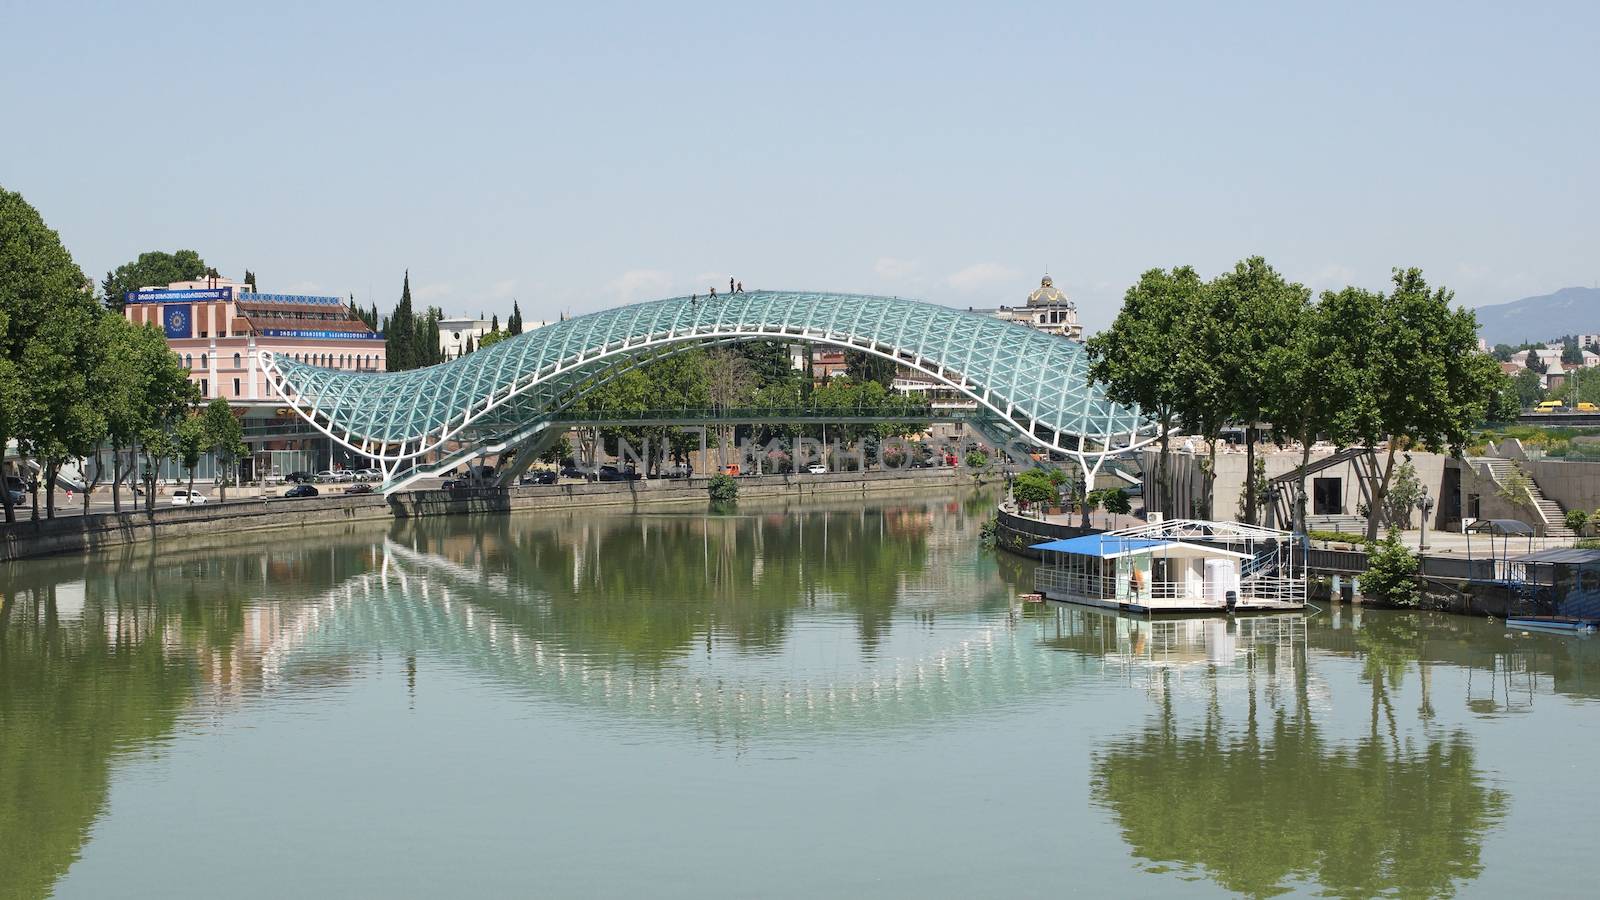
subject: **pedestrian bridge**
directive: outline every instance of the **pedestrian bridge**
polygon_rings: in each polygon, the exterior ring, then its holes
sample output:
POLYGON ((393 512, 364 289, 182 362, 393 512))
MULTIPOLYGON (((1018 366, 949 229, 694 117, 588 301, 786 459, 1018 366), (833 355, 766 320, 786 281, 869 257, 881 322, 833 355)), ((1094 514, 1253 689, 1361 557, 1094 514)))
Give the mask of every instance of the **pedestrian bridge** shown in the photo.
POLYGON ((302 418, 340 444, 377 461, 386 473, 385 491, 396 490, 418 477, 452 470, 463 461, 537 443, 552 434, 574 402, 621 372, 687 348, 761 340, 810 343, 874 354, 926 375, 976 402, 991 427, 1035 447, 1065 454, 1093 470, 1105 457, 1154 440, 1158 429, 1135 407, 1113 403, 1089 380, 1087 352, 1075 342, 991 317, 910 299, 833 293, 756 291, 713 298, 673 298, 618 307, 552 324, 434 367, 395 373, 363 373, 320 368, 265 352, 262 363, 273 388, 302 418))

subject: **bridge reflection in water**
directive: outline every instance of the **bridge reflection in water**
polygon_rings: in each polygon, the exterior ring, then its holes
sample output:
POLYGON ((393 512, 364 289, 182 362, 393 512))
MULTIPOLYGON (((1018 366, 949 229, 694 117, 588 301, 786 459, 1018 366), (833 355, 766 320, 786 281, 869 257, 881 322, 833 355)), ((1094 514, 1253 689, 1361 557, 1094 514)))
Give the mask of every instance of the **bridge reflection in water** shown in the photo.
MULTIPOLYGON (((1537 717, 1560 732, 1568 701, 1600 699, 1600 656, 1594 644, 1545 635, 1517 636, 1482 622, 1441 616, 1335 609, 1315 614, 1151 622, 1078 607, 1016 603, 1031 564, 978 549, 975 537, 989 506, 977 500, 754 508, 741 515, 556 516, 412 521, 384 530, 358 526, 296 544, 147 559, 134 554, 13 567, 6 575, 0 646, 0 823, 31 822, 5 834, 12 852, 0 854, 0 897, 42 896, 77 855, 114 782, 112 759, 166 745, 191 722, 224 721, 240 705, 314 696, 388 668, 379 660, 408 657, 407 675, 445 665, 500 693, 737 747, 914 732, 929 734, 1058 716, 1099 736, 1061 747, 1004 747, 1005 758, 1045 758, 1078 746, 1087 758, 1091 801, 1148 869, 1209 878, 1228 890, 1261 895, 1313 884, 1336 896, 1441 895, 1480 875, 1485 835, 1512 810, 1514 792, 1495 781, 1474 740, 1501 719, 1537 717)), ((1093 812, 1062 808, 1057 815, 1095 829, 1093 812)))

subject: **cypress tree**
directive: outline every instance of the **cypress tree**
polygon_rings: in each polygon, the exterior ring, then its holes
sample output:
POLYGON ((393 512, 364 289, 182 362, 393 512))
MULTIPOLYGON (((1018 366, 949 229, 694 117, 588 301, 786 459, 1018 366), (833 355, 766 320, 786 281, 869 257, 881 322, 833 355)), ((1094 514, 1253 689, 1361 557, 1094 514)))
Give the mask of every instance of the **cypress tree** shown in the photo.
POLYGON ((508 332, 513 336, 521 334, 523 330, 523 322, 519 304, 514 300, 512 313, 508 325, 508 332))
POLYGON ((414 351, 416 323, 409 286, 409 273, 407 269, 403 286, 402 296, 389 320, 389 325, 386 331, 386 351, 388 371, 402 371, 415 368, 417 364, 414 351))
POLYGON ((491 321, 491 332, 499 332, 498 315, 493 314, 491 321))

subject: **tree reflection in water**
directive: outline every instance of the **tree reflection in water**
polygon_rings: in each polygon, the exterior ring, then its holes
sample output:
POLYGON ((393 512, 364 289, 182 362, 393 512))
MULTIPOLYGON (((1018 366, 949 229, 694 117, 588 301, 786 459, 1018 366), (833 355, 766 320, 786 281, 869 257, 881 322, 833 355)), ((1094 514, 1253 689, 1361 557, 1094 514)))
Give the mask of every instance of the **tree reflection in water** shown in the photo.
POLYGON ((1171 865, 1204 873, 1231 892, 1270 897, 1307 882, 1336 897, 1447 896, 1479 873, 1482 837, 1506 813, 1507 797, 1486 786, 1467 732, 1434 726, 1425 664, 1420 670, 1422 702, 1414 715, 1396 708, 1390 698, 1419 660, 1422 631, 1403 616, 1373 616, 1357 634, 1363 680, 1371 692, 1366 733, 1350 741, 1332 739, 1316 719, 1320 689, 1312 683, 1305 626, 1285 628, 1269 619, 1155 621, 1131 619, 1083 610, 1056 608, 1054 613, 1075 624, 1058 631, 1046 644, 1142 666, 1158 711, 1145 729, 1096 751, 1092 763, 1092 794, 1114 816, 1131 851, 1163 872, 1171 865), (1185 709, 1197 709, 1199 723, 1184 725, 1185 709))

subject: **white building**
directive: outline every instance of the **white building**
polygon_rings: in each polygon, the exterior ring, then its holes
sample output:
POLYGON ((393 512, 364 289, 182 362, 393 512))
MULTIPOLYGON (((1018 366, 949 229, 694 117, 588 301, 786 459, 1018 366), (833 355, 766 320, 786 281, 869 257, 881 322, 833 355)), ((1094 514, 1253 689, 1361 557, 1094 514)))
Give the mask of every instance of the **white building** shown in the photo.
MULTIPOLYGON (((492 331, 493 319, 488 319, 461 317, 452 317, 439 320, 440 350, 446 359, 453 359, 465 353, 469 339, 474 350, 481 342, 482 337, 492 331)), ((523 329, 525 333, 552 323, 545 321, 524 322, 523 329)), ((502 321, 499 326, 504 330, 507 323, 502 321)))
POLYGON ((1082 327, 1079 322, 1076 306, 1062 290, 1054 286, 1051 276, 1045 275, 1041 280, 1040 286, 1029 294, 1024 307, 1001 306, 993 309, 969 309, 969 311, 982 313, 1076 340, 1082 340, 1082 327))

